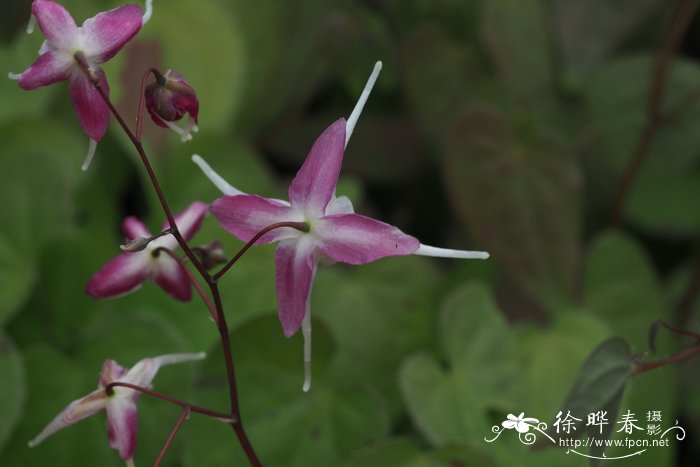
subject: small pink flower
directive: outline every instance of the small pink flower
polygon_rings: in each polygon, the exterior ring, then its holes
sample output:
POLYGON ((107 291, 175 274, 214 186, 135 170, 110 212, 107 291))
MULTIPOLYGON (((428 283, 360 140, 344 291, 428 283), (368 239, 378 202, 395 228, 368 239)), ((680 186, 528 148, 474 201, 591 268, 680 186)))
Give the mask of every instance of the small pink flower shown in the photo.
POLYGON ((180 135, 183 142, 193 139, 191 134, 198 131, 197 123, 199 104, 195 91, 182 75, 175 71, 169 70, 162 75, 154 69, 155 81, 149 84, 145 90, 145 103, 154 123, 162 127, 171 129, 180 135), (182 119, 186 113, 190 116, 184 128, 180 128, 172 122, 182 119))
POLYGON ((85 132, 90 137, 90 148, 83 169, 87 168, 96 148, 96 144, 104 135, 109 122, 110 112, 89 77, 80 69, 79 61, 86 64, 105 92, 110 93, 105 75, 98 65, 111 59, 141 28, 143 22, 141 6, 129 4, 112 10, 100 13, 84 22, 82 26, 78 27, 72 17, 61 5, 50 0, 34 0, 32 4, 32 13, 46 39, 40 49, 40 57, 26 70, 20 74, 9 74, 11 78, 16 79, 22 89, 31 90, 68 79, 71 102, 85 132))
MULTIPOLYGON (((178 262, 165 253, 157 251, 160 247, 175 251, 179 246, 172 233, 150 241, 143 250, 130 253, 123 253, 111 260, 91 278, 86 287, 86 293, 94 298, 108 298, 124 294, 136 290, 146 279, 152 279, 169 294, 180 301, 189 301, 191 297, 191 284, 186 272, 178 262)), ((194 201, 187 209, 175 217, 176 223, 185 240, 191 239, 200 227, 208 208, 206 204, 194 201)), ((151 237, 151 235, 142 222, 134 217, 127 217, 122 225, 125 234, 129 240, 151 237)), ((166 220, 162 229, 170 228, 166 220)))
POLYGON ((72 402, 47 425, 41 433, 29 443, 29 447, 35 447, 52 434, 70 425, 104 410, 107 415, 107 427, 110 447, 118 451, 120 456, 129 466, 133 466, 133 458, 136 447, 137 435, 137 403, 141 392, 125 387, 114 387, 112 394, 108 395, 105 389, 110 383, 119 382, 145 387, 150 385, 159 369, 165 365, 200 360, 206 357, 204 352, 195 354, 174 354, 142 359, 130 369, 125 369, 113 360, 105 360, 98 382, 98 389, 84 397, 72 402))
POLYGON ((303 232, 287 227, 275 230, 261 237, 256 244, 278 242, 275 259, 278 312, 284 333, 288 337, 296 333, 301 327, 305 342, 305 362, 306 374, 304 390, 308 390, 310 383, 310 347, 311 325, 309 309, 309 299, 319 259, 324 258, 355 265, 365 264, 387 256, 406 255, 412 254, 458 258, 488 259, 488 252, 450 250, 423 245, 415 238, 386 223, 355 213, 351 202, 346 196, 336 197, 335 192, 346 145, 381 67, 378 61, 355 108, 347 121, 342 118, 336 121, 319 136, 302 166, 289 186, 289 202, 255 195, 247 195, 228 184, 206 164, 202 158, 195 155, 193 159, 213 182, 226 194, 212 203, 211 212, 223 227, 242 241, 248 242, 261 230, 271 224, 287 221, 307 223, 309 231, 303 232))

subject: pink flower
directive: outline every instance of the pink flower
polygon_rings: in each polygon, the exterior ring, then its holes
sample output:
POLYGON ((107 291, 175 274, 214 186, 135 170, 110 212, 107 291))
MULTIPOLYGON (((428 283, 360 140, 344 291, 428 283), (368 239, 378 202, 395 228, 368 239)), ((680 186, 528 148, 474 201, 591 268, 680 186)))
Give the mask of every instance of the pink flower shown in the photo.
POLYGON ((204 352, 195 354, 174 354, 142 359, 128 371, 113 360, 105 360, 98 382, 98 389, 83 397, 72 402, 55 417, 36 438, 29 442, 29 447, 35 447, 52 434, 70 425, 104 410, 107 415, 107 427, 110 447, 117 450, 120 456, 129 466, 133 466, 133 458, 136 446, 137 434, 137 402, 141 392, 125 387, 113 387, 113 394, 107 394, 106 388, 110 383, 119 382, 145 387, 150 385, 159 369, 165 365, 200 360, 206 357, 204 352))
POLYGON ((183 142, 193 139, 191 134, 198 131, 197 123, 199 104, 197 96, 191 85, 178 72, 171 70, 162 75, 156 70, 152 70, 155 76, 155 81, 149 84, 145 90, 145 103, 154 123, 162 127, 171 129, 180 135, 183 142), (182 119, 185 114, 190 115, 184 128, 180 128, 172 122, 182 119))
MULTIPOLYGON (((157 250, 163 248, 173 251, 179 247, 172 233, 154 239, 141 251, 120 254, 105 265, 91 278, 86 287, 86 293, 94 298, 106 298, 121 295, 135 290, 147 279, 152 279, 168 293, 179 301, 189 301, 191 297, 191 283, 186 273, 178 262, 167 254, 157 250)), ((175 216, 176 223, 185 240, 191 239, 200 227, 207 210, 207 205, 200 202, 193 202, 186 210, 175 216)), ((134 217, 128 217, 123 222, 122 226, 125 234, 129 240, 146 239, 152 236, 142 222, 134 217)), ((169 224, 166 220, 162 230, 169 228, 169 224)))
POLYGON ((11 78, 16 79, 22 89, 31 90, 68 79, 71 102, 85 132, 90 137, 90 146, 83 170, 87 169, 96 147, 96 143, 103 137, 109 122, 110 111, 95 88, 92 81, 81 69, 79 63, 86 65, 95 79, 99 81, 101 87, 109 94, 109 89, 105 75, 98 65, 110 59, 140 30, 143 20, 141 7, 134 4, 128 4, 112 10, 100 13, 84 22, 82 26, 78 27, 72 17, 61 5, 50 0, 34 0, 32 4, 32 13, 46 39, 40 49, 40 57, 26 70, 20 74, 9 74, 11 78))
POLYGON ((276 283, 278 312, 284 333, 289 337, 301 328, 305 339, 305 362, 306 374, 304 390, 308 390, 310 382, 310 345, 311 325, 309 309, 309 298, 318 262, 321 258, 357 265, 371 262, 384 257, 411 254, 460 258, 487 258, 488 254, 484 252, 449 250, 422 245, 417 239, 402 232, 394 226, 355 213, 351 202, 346 196, 336 197, 335 190, 347 142, 381 67, 378 61, 356 106, 347 122, 341 118, 324 131, 314 144, 303 165, 291 183, 289 190, 289 202, 244 194, 227 183, 198 156, 192 158, 226 195, 211 203, 211 212, 225 229, 243 241, 250 241, 254 235, 269 225, 283 221, 302 222, 308 224, 309 232, 303 232, 290 228, 281 228, 264 235, 256 244, 279 242, 276 252, 276 283))

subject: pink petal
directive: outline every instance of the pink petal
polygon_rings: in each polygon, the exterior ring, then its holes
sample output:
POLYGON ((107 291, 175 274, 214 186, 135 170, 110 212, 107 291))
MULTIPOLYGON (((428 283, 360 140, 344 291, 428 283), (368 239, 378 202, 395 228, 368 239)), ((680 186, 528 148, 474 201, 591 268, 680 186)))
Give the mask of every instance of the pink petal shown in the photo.
POLYGON ((85 43, 85 53, 92 62, 103 63, 112 57, 142 28, 142 8, 135 4, 128 4, 115 9, 100 13, 84 22, 82 27, 85 43))
POLYGON ((276 287, 279 318, 285 335, 289 337, 298 331, 307 310, 311 288, 317 265, 314 255, 314 239, 309 235, 304 235, 297 239, 282 240, 276 250, 276 287))
POLYGON ((191 289, 191 284, 188 276, 179 263, 165 253, 160 253, 154 275, 155 282, 169 294, 176 299, 182 301, 190 301, 192 292, 191 289))
POLYGON ((342 163, 345 143, 345 119, 341 118, 335 122, 318 137, 304 163, 292 182, 289 189, 289 196, 292 206, 299 207, 313 215, 322 215, 334 193, 342 163))
POLYGON ((104 266, 91 278, 86 287, 86 293, 94 298, 105 298, 117 296, 131 291, 138 287, 149 275, 150 271, 150 260, 148 252, 140 252, 136 253, 124 253, 112 259, 104 266))
MULTIPOLYGON (((74 109, 86 134, 95 141, 99 141, 103 136, 108 126, 110 113, 109 109, 92 83, 82 72, 75 72, 70 78, 69 83, 69 87, 71 99, 74 109)), ((97 69, 101 87, 109 94, 109 88, 103 70, 97 69)))
POLYGON ((44 0, 35 0, 32 4, 32 11, 37 20, 38 25, 46 39, 52 46, 63 51, 72 52, 80 43, 80 32, 71 15, 59 4, 52 1, 44 0))
POLYGON ((137 408, 134 400, 130 397, 124 397, 120 395, 111 396, 106 408, 107 416, 107 425, 109 444, 111 448, 118 450, 120 457, 125 461, 132 458, 136 449, 137 431, 137 408))
MULTIPOLYGON (((207 205, 201 202, 195 201, 189 205, 187 209, 175 216, 175 222, 184 239, 189 241, 199 229, 206 214, 208 209, 207 205)), ((169 228, 170 224, 167 220, 163 225, 163 230, 169 228)))
POLYGON ((364 264, 387 256, 408 255, 414 253, 421 244, 413 237, 405 234, 395 227, 377 220, 356 214, 341 214, 323 217, 313 227, 313 231, 319 239, 319 250, 336 261, 352 264, 364 264))
POLYGON ((50 50, 39 56, 35 62, 26 70, 19 77, 18 83, 21 88, 27 90, 31 90, 43 86, 49 85, 69 78, 72 69, 75 63, 73 58, 68 55, 52 50, 50 50))
POLYGON ((125 218, 122 224, 122 229, 127 238, 131 240, 138 238, 147 238, 151 236, 150 232, 148 230, 144 224, 140 220, 132 216, 128 216, 130 217, 125 218))
POLYGON ((126 374, 126 369, 122 368, 115 360, 107 359, 103 364, 100 375, 98 383, 98 387, 103 390, 106 386, 117 380, 121 378, 126 374))
POLYGON ((36 446, 49 436, 65 427, 75 423, 104 409, 110 399, 103 390, 99 389, 86 396, 72 402, 60 413, 55 418, 38 436, 29 443, 30 448, 36 446))
MULTIPOLYGON (((235 196, 224 196, 214 201, 209 209, 221 225, 225 229, 244 242, 249 242, 259 231, 272 224, 285 221, 294 221, 299 222, 303 221, 303 216, 288 206, 276 201, 256 195, 239 195, 235 196)), ((299 232, 290 228, 278 228, 260 238, 256 243, 257 245, 273 242, 281 239, 297 237, 299 232)))

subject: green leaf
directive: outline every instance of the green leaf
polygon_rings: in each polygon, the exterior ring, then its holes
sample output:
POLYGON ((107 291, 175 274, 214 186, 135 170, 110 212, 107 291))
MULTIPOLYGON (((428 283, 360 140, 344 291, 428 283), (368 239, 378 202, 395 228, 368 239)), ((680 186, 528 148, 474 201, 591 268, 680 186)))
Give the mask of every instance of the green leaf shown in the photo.
POLYGON ((581 176, 576 160, 562 140, 539 122, 523 118, 518 120, 509 118, 499 111, 489 108, 466 108, 452 134, 448 159, 445 168, 450 197, 454 208, 476 240, 477 248, 489 251, 505 272, 523 288, 552 311, 562 307, 570 301, 578 255, 581 208, 581 176))
POLYGON ((490 56, 502 79, 516 98, 534 104, 541 105, 542 96, 551 91, 551 54, 546 22, 546 4, 541 0, 503 0, 483 2, 481 10, 481 35, 490 56))
MULTIPOLYGON (((384 435, 388 430, 386 414, 379 400, 361 385, 338 385, 329 380, 327 370, 334 353, 332 339, 322 322, 313 322, 313 382, 309 393, 302 392, 303 370, 301 335, 285 340, 276 316, 268 315, 247 322, 231 333, 242 415, 249 438, 262 462, 267 465, 308 466, 335 465, 351 452, 384 435)), ((247 462, 230 429, 221 423, 198 416, 193 416, 187 427, 192 433, 187 440, 184 462, 185 466, 243 464, 247 462)), ((210 353, 204 369, 197 382, 195 395, 202 404, 211 407, 228 407, 228 392, 221 351, 217 345, 210 353)))
POLYGON ((0 186, 0 198, 6 200, 0 232, 0 324, 11 316, 26 298, 35 276, 35 261, 44 242, 66 231, 72 224, 74 195, 81 176, 80 165, 85 149, 85 143, 76 138, 74 133, 59 124, 35 120, 10 123, 0 127, 0 138, 3 142, 4 151, 0 154, 0 172, 3 176, 3 182, 0 186))
POLYGON ((25 380, 25 374, 21 356, 11 339, 3 334, 0 334, 0 375, 2 375, 2 382, 0 385, 0 420, 2 420, 2 424, 0 424, 0 453, 9 438, 13 430, 19 422, 24 408, 27 391, 25 380))
POLYGON ((109 447, 103 416, 90 417, 64 429, 53 435, 35 448, 28 448, 27 443, 37 435, 67 404, 95 389, 95 381, 99 372, 99 366, 92 372, 84 371, 52 348, 41 346, 24 351, 24 357, 28 392, 23 417, 1 455, 5 467, 23 467, 29 465, 98 465, 107 467, 124 465, 116 452, 109 447))
MULTIPOLYGON (((628 344, 623 338, 612 338, 600 344, 593 351, 580 368, 578 376, 561 407, 561 411, 565 414, 570 411, 573 416, 584 419, 587 414, 596 412, 611 404, 617 403, 632 372, 632 367, 630 349, 628 344)), ((616 414, 608 413, 608 419, 613 421, 616 414)), ((550 425, 550 433, 554 427, 550 425)), ((605 434, 609 437, 610 433, 605 434)))
POLYGON ((588 254, 585 277, 585 309, 609 325, 613 332, 626 338, 635 352, 648 349, 647 338, 649 326, 657 318, 667 316, 668 311, 653 268, 643 250, 628 237, 618 232, 607 232, 594 241, 588 254))
POLYGON ((554 32, 557 38, 555 42, 561 52, 561 59, 570 83, 575 85, 591 71, 619 48, 635 33, 639 33, 655 13, 659 13, 660 7, 664 4, 663 0, 627 0, 610 2, 609 0, 588 0, 584 2, 577 0, 555 0, 552 5, 554 32))
POLYGON ((513 357, 515 349, 497 309, 483 286, 474 284, 460 288, 446 300, 441 312, 441 339, 443 343, 448 367, 447 371, 432 357, 423 353, 408 358, 401 367, 399 374, 399 383, 410 414, 419 429, 433 445, 440 446, 446 443, 480 439, 489 432, 490 422, 487 417, 489 411, 502 406, 507 399, 509 382, 515 379, 517 371, 513 357))

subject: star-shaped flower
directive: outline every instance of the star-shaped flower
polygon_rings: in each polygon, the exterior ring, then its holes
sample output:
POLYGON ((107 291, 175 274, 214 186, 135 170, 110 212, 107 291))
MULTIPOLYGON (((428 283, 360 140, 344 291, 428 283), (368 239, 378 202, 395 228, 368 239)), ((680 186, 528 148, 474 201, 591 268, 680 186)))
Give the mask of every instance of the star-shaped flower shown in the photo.
MULTIPOLYGON (((186 272, 178 262, 160 249, 177 250, 178 244, 172 233, 150 241, 144 249, 140 251, 123 253, 114 258, 106 264, 91 278, 86 287, 86 293, 94 298, 106 298, 120 295, 136 290, 146 279, 152 279, 169 294, 180 301, 189 301, 192 293, 190 280, 186 272)), ((200 227, 208 208, 206 204, 194 201, 186 210, 175 216, 175 222, 185 240, 191 239, 200 227)), ((146 239, 152 236, 141 221, 134 217, 128 217, 123 221, 122 229, 129 240, 146 239)), ((168 229, 170 225, 166 220, 162 230, 168 229)))
MULTIPOLYGON (((115 9, 100 13, 88 19, 79 28, 71 16, 61 5, 50 0, 33 0, 32 5, 32 13, 46 39, 39 50, 40 56, 27 70, 20 74, 9 74, 10 78, 16 79, 22 89, 31 90, 68 79, 71 102, 85 132, 90 138, 89 150, 83 169, 87 169, 96 147, 96 143, 103 137, 109 122, 110 111, 93 85, 93 79, 98 80, 101 88, 109 94, 109 88, 105 75, 98 65, 109 60, 132 38, 138 33, 147 17, 143 15, 141 7, 135 4, 128 4, 115 9), (81 68, 81 64, 88 67, 93 76, 89 78, 81 68)), ((150 7, 146 13, 150 17, 150 7)))
POLYGON ((107 415, 107 428, 110 447, 117 450, 120 456, 129 466, 133 466, 133 458, 136 447, 137 433, 137 402, 142 392, 126 387, 114 387, 112 394, 107 394, 106 388, 110 383, 119 382, 145 387, 150 385, 159 369, 165 365, 200 360, 206 357, 203 352, 195 354, 174 354, 142 359, 130 369, 125 369, 113 360, 105 360, 98 382, 98 389, 83 397, 72 402, 55 417, 36 438, 29 442, 29 447, 35 447, 48 437, 65 427, 104 410, 107 415))
POLYGON ((381 68, 378 61, 356 106, 347 122, 341 118, 324 131, 314 144, 304 163, 289 187, 289 202, 245 194, 228 184, 197 155, 192 158, 226 195, 213 202, 210 210, 223 227, 242 241, 248 242, 263 228, 278 222, 300 222, 308 225, 308 233, 285 227, 270 232, 259 239, 256 244, 279 242, 275 258, 278 313, 285 335, 290 337, 301 327, 305 342, 305 376, 304 390, 308 390, 310 383, 310 347, 311 325, 309 309, 309 299, 319 259, 324 258, 355 265, 368 263, 387 256, 418 254, 419 255, 484 259, 489 256, 486 252, 450 250, 423 245, 415 238, 386 223, 355 213, 351 202, 346 196, 336 197, 335 191, 347 142, 381 68))

